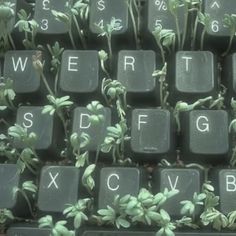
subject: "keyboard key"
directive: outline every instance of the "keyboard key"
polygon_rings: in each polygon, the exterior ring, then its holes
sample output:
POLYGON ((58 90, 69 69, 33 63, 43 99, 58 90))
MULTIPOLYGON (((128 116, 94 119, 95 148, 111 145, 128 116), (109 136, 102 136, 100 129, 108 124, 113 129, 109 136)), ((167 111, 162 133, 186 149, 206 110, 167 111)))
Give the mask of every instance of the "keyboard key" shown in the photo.
POLYGON ((67 207, 66 204, 75 204, 79 198, 79 192, 80 186, 79 182, 80 174, 78 167, 64 166, 44 166, 41 171, 39 186, 38 201, 38 208, 40 212, 50 212, 55 214, 58 213, 62 213, 65 208, 67 207))
POLYGON ((226 50, 226 48, 229 42, 230 30, 230 29, 224 26, 224 21, 225 14, 230 14, 228 15, 235 14, 236 1, 232 0, 225 1, 223 0, 206 0, 204 1, 203 2, 203 10, 204 14, 208 14, 210 19, 209 26, 210 27, 206 27, 207 45, 208 48, 212 48, 216 51, 221 51, 226 50))
POLYGON ((39 0, 35 2, 34 20, 40 25, 37 29, 37 38, 38 42, 44 42, 49 43, 53 43, 56 41, 54 40, 59 40, 61 45, 62 44, 68 45, 69 41, 69 36, 68 38, 69 30, 69 29, 66 23, 56 20, 56 17, 53 15, 52 10, 65 13, 66 11, 66 0, 59 1, 55 0, 39 0))
POLYGON ((116 195, 118 195, 121 197, 127 194, 135 195, 136 197, 139 192, 140 189, 144 183, 144 174, 142 170, 138 168, 134 167, 105 167, 100 170, 100 172, 99 193, 98 198, 98 209, 103 209, 107 207, 107 205, 113 206, 112 205, 113 201, 116 195))
POLYGON ((220 198, 220 202, 219 209, 222 213, 227 215, 227 214, 235 209, 236 209, 236 204, 235 200, 236 194, 236 169, 219 169, 211 171, 214 172, 210 174, 211 179, 215 187, 216 193, 217 196, 218 194, 220 198))
MULTIPOLYGON (((152 33, 156 28, 163 29, 170 29, 177 33, 176 28, 176 24, 174 16, 171 13, 168 6, 168 0, 147 0, 146 3, 147 3, 146 12, 147 24, 147 28, 143 29, 148 33, 144 36, 151 38, 154 42, 153 38, 152 33)), ((183 33, 184 25, 184 13, 183 8, 182 6, 179 10, 178 15, 180 32, 181 34, 183 33)), ((143 26, 146 27, 146 25, 143 26)), ((146 45, 149 46, 149 44, 146 45)))
POLYGON ((107 133, 107 127, 111 125, 111 110, 108 108, 104 108, 103 112, 104 118, 104 122, 101 123, 95 126, 91 124, 89 120, 89 115, 92 113, 85 107, 78 107, 74 110, 73 119, 72 130, 72 134, 75 132, 79 134, 79 135, 83 132, 88 134, 91 138, 90 142, 87 147, 86 145, 86 150, 92 151, 93 152, 97 150, 98 145, 100 145, 104 140, 107 133))
POLYGON ((119 43, 114 43, 116 49, 120 48, 123 41, 121 38, 127 38, 128 31, 130 30, 129 27, 129 20, 128 6, 126 0, 118 0, 120 1, 114 0, 95 0, 90 2, 89 26, 89 29, 93 43, 91 45, 92 48, 97 48, 98 44, 94 44, 94 40, 96 42, 100 42, 99 39, 100 38, 102 43, 106 41, 102 37, 98 37, 98 36, 101 32, 101 28, 106 28, 108 24, 110 24, 113 18, 115 19, 117 24, 121 27, 117 27, 112 33, 113 37, 113 42, 115 38, 115 40, 119 40, 119 43))
POLYGON ((228 131, 229 123, 229 117, 226 111, 222 110, 194 110, 186 114, 185 119, 183 119, 182 124, 183 141, 182 144, 184 153, 184 157, 186 161, 210 163, 215 165, 221 161, 228 162, 229 142, 229 135, 228 131))
MULTIPOLYGON (((22 106, 18 108, 17 112, 16 123, 27 129, 27 133, 34 132, 37 136, 37 138, 35 146, 36 150, 41 151, 55 151, 55 147, 56 143, 55 138, 59 134, 60 128, 60 124, 57 125, 57 129, 54 128, 56 122, 54 121, 54 117, 48 114, 42 114, 43 107, 37 106, 22 106)), ((25 145, 15 139, 14 144, 17 148, 24 148, 25 145)), ((47 158, 49 158, 50 159, 51 158, 47 156, 47 158)))
POLYGON ((152 74, 156 68, 156 57, 154 51, 146 50, 148 51, 130 51, 124 50, 119 52, 118 57, 118 63, 117 80, 123 84, 127 88, 128 98, 131 103, 138 103, 142 102, 143 103, 146 99, 149 103, 151 102, 155 104, 154 100, 157 100, 157 88, 155 80, 152 74))
POLYGON ((218 93, 217 88, 218 82, 218 78, 216 72, 216 65, 215 61, 214 56, 211 52, 207 51, 180 51, 176 53, 175 62, 175 73, 170 75, 169 81, 175 78, 175 82, 173 83, 170 82, 171 88, 171 100, 174 104, 179 101, 194 102, 199 99, 204 97, 211 96, 215 97, 218 93))
POLYGON ((134 153, 135 158, 141 158, 144 160, 152 159, 157 161, 165 155, 168 160, 173 159, 174 150, 174 127, 173 118, 171 114, 168 110, 154 109, 134 109, 132 113, 131 136, 131 148, 134 153))
POLYGON ((30 226, 30 228, 27 224, 27 226, 21 225, 23 226, 14 226, 10 227, 7 231, 7 236, 33 236, 31 235, 38 236, 49 236, 51 232, 51 230, 50 229, 42 228, 38 228, 38 226, 30 226))
MULTIPOLYGON (((133 230, 124 230, 126 231, 118 230, 120 231, 114 230, 115 231, 107 230, 103 230, 99 229, 97 230, 86 230, 80 235, 85 236, 137 236, 155 236, 156 234, 156 232, 147 231, 141 230, 135 231, 135 229, 133 230)), ((205 232, 201 232, 198 230, 194 230, 196 231, 188 232, 174 232, 175 234, 175 236, 234 236, 235 234, 236 233, 215 232, 211 232, 209 233, 205 232)))
MULTIPOLYGON (((16 11, 19 6, 16 4, 20 4, 20 1, 14 0, 11 0, 7 1, 3 1, 1 5, 3 10, 1 12, 2 16, 1 17, 1 21, 3 17, 4 21, 6 19, 8 19, 6 26, 7 32, 10 33, 13 31, 15 23, 16 23, 16 11), (10 3, 10 7, 9 5, 10 3)), ((1 36, 2 38, 2 35, 1 36)))
POLYGON ((102 230, 98 229, 100 230, 85 230, 82 234, 82 236, 137 236, 155 236, 155 233, 153 232, 142 231, 126 230, 125 231, 119 230, 120 231, 114 230, 115 231, 107 230, 102 230))
POLYGON ((233 54, 227 57, 225 61, 222 70, 223 68, 222 82, 227 88, 227 92, 226 94, 228 105, 230 104, 231 100, 232 97, 236 97, 236 53, 233 53, 233 54))
POLYGON ((225 0, 206 0, 203 3, 204 14, 209 14, 210 18, 210 26, 212 27, 207 27, 207 34, 208 34, 215 37, 222 37, 226 36, 228 37, 230 36, 230 32, 228 28, 224 27, 223 19, 225 14, 235 14, 234 10, 236 6, 236 2, 233 0, 223 1, 225 0))
POLYGON ((27 96, 27 99, 34 100, 31 98, 39 99, 38 94, 39 96, 40 86, 40 80, 41 82, 39 75, 33 66, 32 61, 32 56, 36 54, 36 51, 30 50, 20 50, 18 51, 9 51, 5 54, 4 67, 4 76, 5 78, 9 78, 13 80, 13 88, 15 92, 19 95, 23 95, 27 96))
POLYGON ((81 102, 81 96, 85 95, 87 97, 93 95, 98 92, 99 76, 98 51, 76 51, 67 50, 63 52, 61 65, 60 78, 60 87, 63 93, 69 93, 75 96, 79 97, 81 102))
POLYGON ((28 206, 26 202, 22 197, 23 196, 19 196, 19 192, 16 194, 14 194, 14 188, 21 188, 22 180, 26 177, 22 175, 18 166, 19 165, 13 164, 0 164, 0 193, 1 191, 0 198, 0 209, 8 209, 12 211, 14 215, 24 217, 28 215, 29 215, 29 210, 28 206))
POLYGON ((120 23, 122 27, 121 29, 114 32, 116 34, 121 34, 127 31, 128 27, 128 8, 126 2, 123 0, 118 1, 114 0, 107 0, 99 1, 101 0, 96 0, 91 2, 90 8, 89 27, 89 28, 92 33, 99 34, 101 33, 99 27, 104 27, 108 24, 109 24, 112 18, 113 17, 114 17, 119 20, 119 24, 120 23))
MULTIPOLYGON (((191 169, 185 168, 187 169, 175 168, 165 168, 167 169, 155 168, 153 175, 153 189, 154 193, 163 192, 166 187, 169 191, 175 189, 179 190, 179 193, 167 201, 162 207, 173 217, 177 218, 181 218, 181 214, 180 211, 183 206, 179 203, 184 200, 190 200, 192 201, 194 193, 201 193, 202 180, 203 180, 201 171, 197 169, 191 169)), ((196 214, 200 214, 200 209, 196 209, 196 214)))

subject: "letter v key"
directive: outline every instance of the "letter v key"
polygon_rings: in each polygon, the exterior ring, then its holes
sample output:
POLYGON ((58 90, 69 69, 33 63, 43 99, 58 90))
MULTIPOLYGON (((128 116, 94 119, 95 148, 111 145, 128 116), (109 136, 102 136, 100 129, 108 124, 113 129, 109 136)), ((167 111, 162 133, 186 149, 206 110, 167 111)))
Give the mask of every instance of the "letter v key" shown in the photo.
POLYGON ((171 190, 175 190, 178 182, 179 176, 176 176, 174 184, 174 187, 172 181, 169 175, 168 174, 168 179, 171 189, 171 190))

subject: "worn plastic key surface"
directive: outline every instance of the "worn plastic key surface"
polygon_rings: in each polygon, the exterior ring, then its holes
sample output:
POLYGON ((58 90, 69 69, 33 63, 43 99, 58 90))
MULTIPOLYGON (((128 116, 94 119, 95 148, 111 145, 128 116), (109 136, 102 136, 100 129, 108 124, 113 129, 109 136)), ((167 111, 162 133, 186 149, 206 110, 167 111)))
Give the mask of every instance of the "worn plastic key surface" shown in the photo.
POLYGON ((4 76, 13 80, 13 88, 16 93, 21 94, 29 94, 33 97, 32 93, 36 94, 39 92, 40 86, 40 79, 39 75, 33 66, 32 60, 32 56, 36 54, 36 51, 32 50, 19 50, 17 51, 10 51, 6 52, 4 62, 4 76))
POLYGON ((98 199, 98 209, 102 209, 107 207, 107 205, 113 206, 112 205, 115 196, 118 195, 121 197, 127 194, 130 194, 136 196, 141 188, 145 181, 145 176, 143 170, 135 167, 105 167, 100 170, 99 192, 98 199))
POLYGON ((0 164, 0 209, 7 209, 12 211, 13 215, 18 216, 24 217, 29 215, 29 211, 28 206, 26 202, 19 193, 19 192, 14 193, 14 192, 17 188, 21 189, 23 180, 24 182, 25 175, 21 174, 21 170, 20 170, 18 165, 16 164, 0 164))
POLYGON ((131 148, 134 153, 135 158, 141 158, 144 160, 152 159, 157 160, 165 155, 166 155, 168 160, 172 159, 174 151, 174 132, 173 119, 172 115, 168 110, 156 109, 134 109, 132 113, 131 128, 131 148))
POLYGON ((33 236, 31 235, 38 236, 50 236, 51 229, 42 228, 38 228, 38 226, 32 226, 26 225, 28 226, 21 225, 23 226, 14 226, 10 227, 7 231, 7 236, 33 236))
POLYGON ((128 100, 133 104, 144 103, 146 99, 150 103, 157 103, 157 98, 159 98, 157 94, 158 89, 157 88, 156 82, 152 75, 153 72, 156 68, 156 57, 154 51, 148 50, 138 50, 134 51, 128 50, 121 50, 118 55, 118 63, 117 80, 123 84, 126 87, 127 91, 128 100))
POLYGON ((221 110, 194 110, 185 114, 183 118, 181 128, 183 136, 182 145, 184 153, 183 152, 185 161, 200 162, 207 162, 215 165, 220 162, 228 162, 228 158, 229 150, 230 143, 228 130, 229 124, 229 117, 227 111, 221 110))
POLYGON ((170 97, 171 95, 171 100, 174 104, 178 101, 194 102, 199 99, 209 96, 213 96, 214 97, 217 93, 218 82, 216 66, 215 59, 213 53, 209 51, 177 51, 175 58, 175 65, 170 64, 169 68, 171 75, 169 78, 169 82, 171 90, 170 97), (174 65, 175 70, 172 69, 174 65), (174 77, 174 83, 172 82, 174 77))
POLYGON ((105 115, 104 116, 104 121, 101 123, 97 125, 92 125, 89 119, 90 114, 92 113, 85 107, 78 107, 74 110, 73 119, 72 130, 72 134, 76 132, 80 135, 83 132, 88 134, 91 138, 91 140, 86 148, 90 151, 96 151, 99 144, 103 143, 105 137, 107 133, 107 127, 110 126, 111 122, 111 110, 108 108, 104 108, 104 109, 101 114, 105 115))
POLYGON ((128 8, 127 4, 125 0, 94 0, 90 2, 90 4, 89 27, 90 31, 95 34, 100 34, 101 32, 99 28, 106 27, 108 23, 109 25, 113 16, 117 21, 121 27, 119 27, 115 30, 114 30, 113 34, 122 34, 128 30, 128 8))
POLYGON ((235 200, 236 196, 236 169, 213 169, 212 174, 210 171, 210 174, 211 180, 214 185, 216 192, 216 194, 220 197, 219 208, 220 212, 221 212, 226 215, 230 212, 236 209, 236 204, 235 200))
POLYGON ((63 34, 68 32, 68 28, 66 24, 57 20, 56 19, 54 15, 52 14, 52 10, 55 10, 61 12, 66 12, 66 0, 59 0, 61 1, 55 0, 37 0, 35 3, 35 8, 34 19, 39 25, 37 32, 41 34, 46 34, 50 35, 57 34, 63 34))
POLYGON ((39 184, 38 203, 38 207, 41 212, 62 213, 65 208, 66 208, 66 204, 75 204, 79 198, 79 177, 80 177, 78 168, 69 166, 44 166, 41 172, 40 180, 39 184))
MULTIPOLYGON (((135 230, 135 229, 131 231, 131 230, 122 231, 122 230, 117 231, 105 230, 97 229, 99 230, 85 230, 82 234, 82 236, 137 236, 155 236, 156 234, 156 232, 140 230, 135 230)), ((235 234, 236 233, 214 232, 209 233, 205 232, 201 232, 197 230, 196 231, 188 232, 175 232, 175 236, 234 236, 235 234)))
MULTIPOLYGON (((39 106, 22 106, 18 108, 17 112, 16 123, 26 129, 27 129, 28 134, 33 131, 37 136, 37 138, 35 146, 36 150, 42 150, 40 151, 47 150, 53 148, 53 144, 55 144, 55 140, 53 136, 54 132, 54 117, 48 114, 42 114, 43 107, 39 106)), ((16 140, 15 141, 14 143, 17 148, 24 148, 25 144, 16 140)))
POLYGON ((59 83, 61 89, 63 93, 68 93, 77 96, 81 99, 81 95, 90 95, 98 90, 99 78, 99 68, 98 53, 97 51, 85 50, 67 50, 63 52, 62 59, 60 74, 59 83))
MULTIPOLYGON (((180 211, 183 206, 179 203, 184 200, 192 200, 195 192, 200 194, 202 185, 202 175, 201 171, 197 169, 187 168, 156 168, 153 173, 153 189, 154 193, 163 192, 166 187, 169 191, 174 189, 179 190, 179 193, 168 200, 166 204, 163 205, 163 207, 172 217, 181 218, 181 213, 180 211)), ((200 213, 199 208, 195 212, 197 216, 200 213)))

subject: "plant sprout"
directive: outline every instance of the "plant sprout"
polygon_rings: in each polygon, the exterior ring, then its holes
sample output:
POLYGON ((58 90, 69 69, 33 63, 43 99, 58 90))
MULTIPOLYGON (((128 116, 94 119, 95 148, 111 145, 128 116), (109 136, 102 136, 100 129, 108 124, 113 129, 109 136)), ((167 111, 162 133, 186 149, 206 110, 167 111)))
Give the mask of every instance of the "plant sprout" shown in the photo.
POLYGON ((200 49, 200 50, 204 50, 203 49, 204 40, 206 32, 211 30, 211 22, 210 15, 208 14, 204 14, 200 12, 198 12, 197 18, 199 23, 203 25, 203 27, 204 27, 202 32, 201 34, 200 49))
POLYGON ((9 108, 14 111, 15 107, 13 103, 14 100, 16 95, 13 89, 13 82, 12 80, 8 78, 6 79, 3 77, 1 77, 0 80, 0 111, 9 108))
POLYGON ((70 98, 69 96, 65 96, 60 98, 55 98, 55 97, 51 95, 47 95, 47 98, 51 104, 49 105, 45 105, 43 111, 42 109, 42 114, 44 114, 48 113, 51 115, 53 115, 56 111, 56 113, 61 120, 64 128, 65 136, 66 134, 66 138, 67 142, 69 140, 67 128, 67 121, 64 114, 65 110, 69 108, 73 103, 73 102, 69 100, 70 98))
POLYGON ((76 204, 72 205, 73 204, 68 204, 68 206, 63 212, 63 213, 66 217, 67 218, 71 218, 75 219, 73 221, 74 227, 75 229, 79 229, 84 221, 88 221, 88 218, 84 211, 86 211, 91 200, 88 198, 84 198, 86 199, 80 199, 76 204))
POLYGON ((9 127, 8 131, 8 135, 18 141, 22 142, 25 147, 19 154, 16 149, 12 149, 12 152, 9 153, 15 157, 18 156, 17 163, 18 166, 21 172, 22 173, 25 169, 26 168, 36 175, 39 165, 39 159, 34 147, 37 139, 37 135, 34 132, 28 133, 26 128, 24 128, 17 124, 14 125, 16 126, 13 126, 9 127))
POLYGON ((26 49, 36 49, 37 47, 35 42, 36 32, 37 34, 37 29, 39 26, 37 22, 33 19, 30 20, 31 16, 30 13, 28 16, 24 9, 21 9, 18 14, 19 20, 15 25, 16 28, 17 26, 20 32, 24 32, 24 35, 25 37, 23 41, 23 45, 24 45, 26 49))
POLYGON ((183 206, 181 210, 181 214, 184 215, 189 215, 193 217, 193 219, 196 211, 196 208, 199 204, 200 206, 204 205, 203 199, 204 200, 206 198, 206 194, 205 193, 201 193, 197 194, 196 191, 193 196, 193 197, 192 201, 188 200, 184 200, 179 203, 183 205, 183 206))
POLYGON ((183 7, 185 5, 183 4, 178 0, 169 0, 168 3, 168 8, 170 12, 174 17, 175 18, 176 30, 177 38, 178 48, 180 51, 181 47, 181 38, 180 25, 178 13, 179 8, 183 7))
POLYGON ((82 177, 82 183, 83 185, 87 190, 91 195, 93 189, 95 186, 95 182, 92 175, 94 173, 96 166, 95 164, 92 164, 88 166, 85 170, 82 177))
POLYGON ((167 85, 166 80, 167 66, 166 62, 161 70, 155 70, 152 75, 153 77, 157 78, 159 77, 160 91, 160 98, 161 108, 164 108, 168 106, 167 100, 169 95, 169 92, 167 91, 168 87, 168 83, 167 85))
POLYGON ((70 141, 73 151, 73 155, 75 156, 76 160, 75 166, 79 168, 84 166, 86 162, 88 165, 89 161, 88 159, 89 157, 89 152, 87 151, 81 152, 82 149, 86 148, 90 142, 90 138, 91 139, 89 135, 83 132, 79 135, 77 133, 73 133, 70 137, 70 141))
POLYGON ((14 8, 15 4, 4 0, 0 0, 0 38, 2 42, 1 43, 1 47, 3 47, 1 50, 5 51, 9 49, 11 46, 14 50, 15 48, 15 46, 13 40, 11 36, 11 32, 9 32, 9 25, 14 17, 15 15, 15 13, 14 8))
POLYGON ((164 65, 166 61, 165 52, 164 48, 167 48, 170 53, 171 50, 174 51, 175 43, 175 37, 176 37, 174 32, 172 31, 174 30, 164 29, 159 28, 161 27, 156 27, 154 31, 152 33, 156 42, 158 47, 159 47, 161 54, 162 61, 163 65, 164 65))
POLYGON ((52 216, 48 215, 47 215, 43 217, 42 217, 38 220, 39 228, 49 228, 51 231, 50 236, 73 236, 75 235, 73 231, 69 231, 67 227, 65 226, 67 223, 67 221, 65 220, 61 220, 54 223, 53 220, 52 216))
POLYGON ((80 16, 82 20, 86 20, 88 16, 88 13, 89 7, 87 2, 84 2, 81 0, 76 1, 73 5, 73 1, 70 0, 66 2, 66 8, 65 13, 54 10, 52 10, 52 14, 55 16, 56 20, 57 20, 66 24, 69 30, 69 35, 73 48, 76 49, 76 45, 73 36, 72 31, 72 27, 73 23, 75 24, 77 32, 78 32, 83 48, 86 49, 87 47, 83 32, 84 31, 82 31, 77 19, 77 16, 80 16))
POLYGON ((104 50, 100 50, 98 53, 101 67, 103 72, 104 72, 108 79, 109 77, 110 79, 110 76, 107 69, 106 70, 106 65, 105 65, 108 59, 108 55, 104 50))
POLYGON ((135 0, 126 0, 126 3, 128 7, 130 16, 131 17, 132 25, 133 25, 134 35, 136 47, 138 50, 139 44, 138 34, 140 27, 140 10, 137 4, 137 1, 135 0), (135 18, 134 9, 137 16, 137 21, 139 22, 136 22, 135 18))
POLYGON ((122 29, 124 27, 121 24, 121 23, 120 19, 116 19, 115 17, 112 17, 110 23, 105 25, 99 26, 101 25, 96 25, 100 31, 99 35, 97 36, 102 36, 106 38, 108 47, 110 63, 112 60, 112 43, 111 45, 112 38, 112 34, 114 31, 118 31, 122 29))
POLYGON ((115 99, 118 115, 121 119, 121 120, 125 119, 125 112, 127 108, 126 94, 127 94, 125 86, 123 86, 120 82, 116 80, 108 79, 104 78, 102 82, 102 94, 105 99, 106 103, 111 106, 112 103, 115 99))
POLYGON ((125 141, 127 141, 131 138, 126 134, 128 128, 127 127, 125 120, 121 121, 114 126, 111 126, 107 127, 107 135, 104 140, 104 141, 101 145, 101 151, 105 153, 112 151, 113 164, 114 162, 115 164, 118 160, 120 161, 124 161, 124 149, 125 141))
POLYGON ((48 50, 51 56, 51 66, 50 71, 54 73, 55 73, 54 91, 55 94, 57 94, 58 86, 58 79, 59 73, 61 62, 61 57, 64 50, 64 48, 61 48, 58 42, 54 42, 56 43, 51 47, 50 45, 47 45, 48 50))
POLYGON ((230 33, 230 37, 227 49, 226 50, 222 55, 222 56, 226 56, 229 52, 232 46, 233 41, 236 31, 236 14, 230 14, 232 15, 226 14, 224 16, 223 23, 224 27, 227 27, 229 29, 230 33))
MULTIPOLYGON (((230 124, 229 127, 229 132, 232 132, 234 136, 235 136, 236 130, 236 99, 235 101, 233 97, 231 100, 231 105, 233 112, 233 119, 230 124)), ((234 145, 232 155, 230 160, 230 164, 233 168, 236 164, 236 145, 234 145)), ((235 137, 234 138, 233 136, 234 140, 235 140, 235 137)))
POLYGON ((33 215, 34 217, 34 214, 28 194, 31 193, 31 195, 34 199, 35 197, 35 195, 37 191, 37 186, 32 182, 34 181, 25 181, 22 185, 22 187, 20 188, 17 187, 13 188, 13 194, 16 198, 16 194, 19 193, 23 196, 26 201, 30 211, 32 217, 33 215))
POLYGON ((198 106, 202 106, 205 103, 212 100, 212 96, 208 96, 208 97, 201 99, 198 100, 192 104, 189 105, 188 103, 180 101, 176 103, 176 105, 174 111, 174 116, 176 120, 177 126, 177 131, 180 132, 180 120, 179 118, 180 112, 189 111, 193 110, 194 108, 198 106))

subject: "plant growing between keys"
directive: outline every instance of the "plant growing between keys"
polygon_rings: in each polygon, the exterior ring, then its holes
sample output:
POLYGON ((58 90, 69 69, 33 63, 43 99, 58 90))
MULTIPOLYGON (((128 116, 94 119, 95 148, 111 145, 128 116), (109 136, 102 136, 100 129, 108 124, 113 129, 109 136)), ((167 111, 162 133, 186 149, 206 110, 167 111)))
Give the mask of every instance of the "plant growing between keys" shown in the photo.
MULTIPOLYGON (((129 194, 122 196, 116 195, 112 203, 105 208, 94 211, 95 174, 98 167, 99 159, 105 153, 109 153, 111 161, 114 165, 123 166, 133 166, 138 164, 133 162, 132 157, 126 156, 126 145, 130 140, 127 116, 130 107, 127 103, 127 89, 120 81, 112 79, 111 72, 111 67, 113 59, 113 50, 112 39, 114 31, 122 29, 119 19, 112 17, 111 21, 105 26, 97 25, 100 32, 99 37, 103 37, 106 42, 108 54, 104 49, 98 52, 100 63, 104 76, 101 87, 101 92, 106 106, 115 109, 117 124, 108 126, 106 135, 102 143, 98 144, 93 160, 90 156, 89 146, 93 137, 87 133, 70 133, 70 112, 74 105, 69 96, 58 97, 58 79, 61 62, 61 57, 64 50, 58 42, 45 48, 51 56, 51 65, 50 70, 55 79, 53 89, 45 74, 45 66, 42 56, 42 52, 38 50, 32 58, 33 65, 48 93, 47 98, 48 104, 43 107, 42 114, 58 117, 62 125, 65 138, 64 143, 64 148, 61 152, 61 165, 73 165, 83 173, 81 180, 82 184, 86 191, 88 197, 78 200, 73 204, 66 204, 63 213, 63 220, 56 221, 51 215, 42 216, 38 221, 39 228, 48 228, 53 236, 63 235, 67 236, 72 235, 84 224, 97 225, 111 225, 119 229, 142 225, 153 226, 157 229, 156 236, 173 236, 175 229, 188 228, 198 229, 209 225, 219 231, 225 228, 235 230, 236 211, 229 212, 227 215, 220 212, 217 207, 220 201, 219 197, 215 195, 213 186, 206 179, 199 193, 194 193, 191 200, 184 199, 180 202, 182 218, 178 219, 171 218, 170 213, 165 210, 165 204, 179 194, 179 190, 175 189, 170 190, 166 188, 161 192, 153 194, 150 188, 141 188, 136 196, 129 194), (69 227, 69 223, 72 219, 73 228, 69 227)), ((177 128, 177 133, 181 131, 180 117, 184 112, 191 111, 198 107, 219 110, 224 106, 224 92, 220 93, 216 99, 210 96, 199 99, 193 103, 188 103, 184 101, 178 101, 174 107, 169 104, 169 88, 167 79, 167 63, 169 55, 176 50, 184 50, 187 39, 187 23, 190 16, 194 13, 194 22, 191 34, 191 49, 197 49, 196 40, 198 28, 202 26, 199 49, 204 49, 204 42, 207 30, 211 27, 210 22, 210 16, 202 13, 201 0, 169 0, 167 6, 175 20, 176 32, 169 29, 162 29, 159 24, 152 33, 157 46, 160 51, 160 55, 163 68, 153 71, 153 79, 159 84, 160 104, 160 109, 167 109, 173 112, 177 128), (183 32, 180 31, 180 21, 178 12, 181 8, 184 13, 184 23, 183 32)), ((24 173, 29 172, 36 177, 43 163, 38 154, 35 147, 38 138, 36 134, 17 124, 11 126, 4 120, 0 121, 9 127, 7 135, 0 134, 0 155, 5 157, 4 163, 16 163, 18 167, 18 173, 24 173), (22 143, 25 147, 21 150, 14 147, 13 140, 22 143)), ((89 0, 78 0, 73 5, 71 0, 66 3, 66 12, 51 10, 57 21, 63 22, 67 25, 72 48, 77 49, 77 43, 72 32, 73 25, 75 25, 79 39, 84 48, 87 48, 86 34, 81 23, 89 18, 89 0)), ((13 196, 21 195, 28 209, 32 219, 27 219, 14 216, 10 209, 0 209, 0 229, 3 233, 11 222, 36 222, 38 218, 36 214, 36 207, 33 203, 38 191, 36 184, 32 181, 27 180, 22 183, 21 187, 15 187, 12 191, 13 196)), ((1 0, 0 5, 0 20, 1 56, 9 49, 14 49, 15 45, 8 28, 15 13, 15 4, 1 0)), ((38 25, 24 10, 20 10, 18 14, 19 20, 14 26, 24 34, 23 46, 27 49, 38 49, 35 39, 38 25)), ((0 111, 15 111, 19 105, 16 101, 17 96, 13 88, 13 81, 9 78, 0 77, 0 111)), ((128 7, 133 29, 136 47, 140 48, 140 11, 141 5, 134 0, 127 0, 128 7)), ((104 105, 99 101, 94 100, 85 107, 90 112, 89 121, 93 127, 99 127, 104 121, 104 105)), ((224 26, 230 30, 229 43, 222 56, 229 53, 234 39, 236 28, 235 14, 227 14, 224 18, 224 26)), ((160 166, 169 167, 181 165, 187 168, 195 166, 207 172, 207 168, 194 163, 186 165, 182 164, 178 161, 172 165, 166 160, 161 160, 160 166)), ((236 148, 234 146, 230 165, 234 168, 236 161, 236 148)), ((236 132, 236 113, 234 118, 230 124, 229 131, 236 132)), ((235 114, 236 104, 232 97, 231 106, 235 114)))

